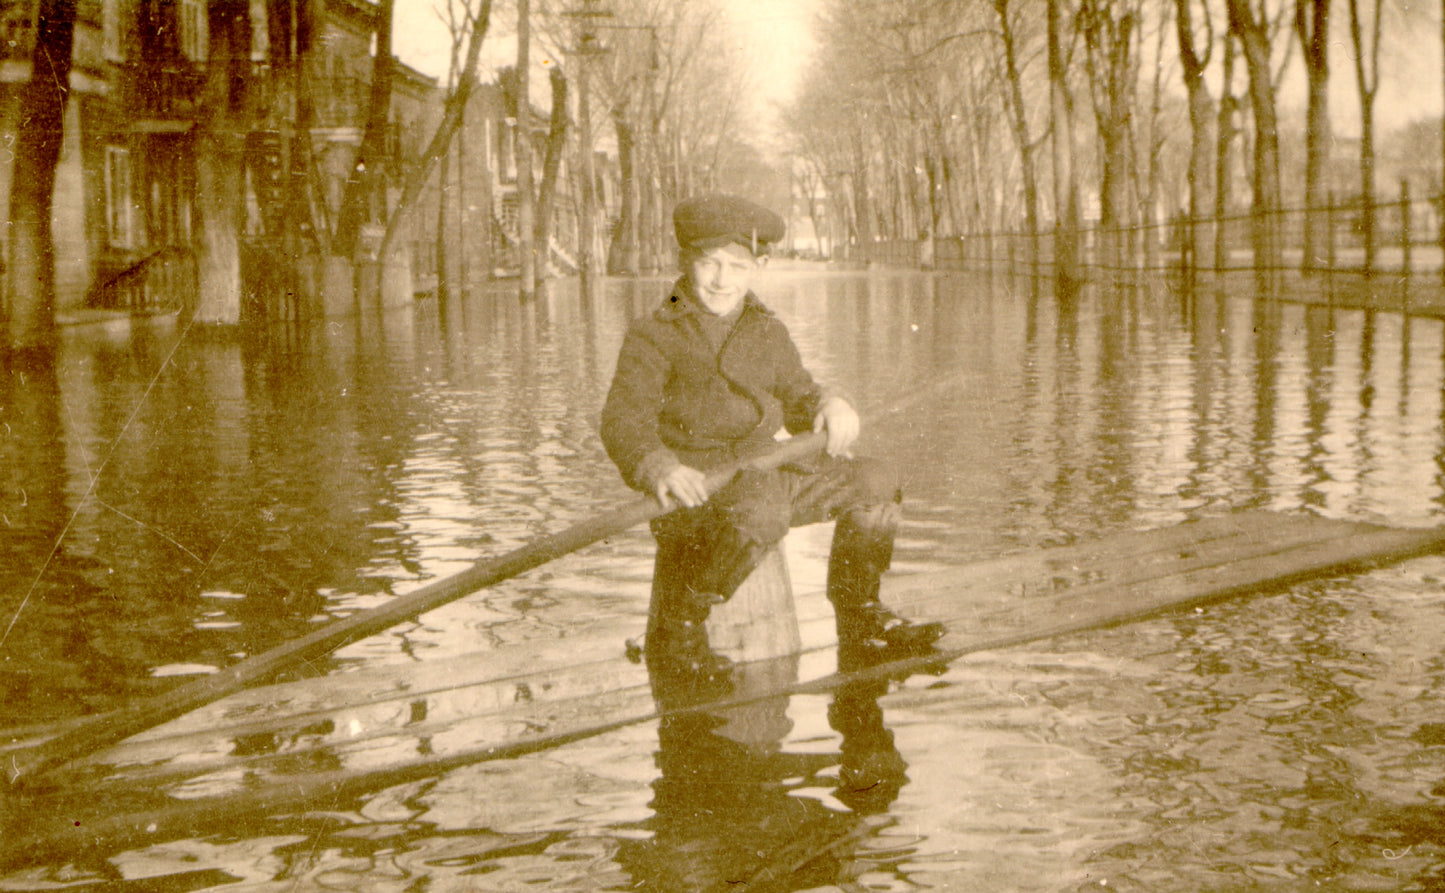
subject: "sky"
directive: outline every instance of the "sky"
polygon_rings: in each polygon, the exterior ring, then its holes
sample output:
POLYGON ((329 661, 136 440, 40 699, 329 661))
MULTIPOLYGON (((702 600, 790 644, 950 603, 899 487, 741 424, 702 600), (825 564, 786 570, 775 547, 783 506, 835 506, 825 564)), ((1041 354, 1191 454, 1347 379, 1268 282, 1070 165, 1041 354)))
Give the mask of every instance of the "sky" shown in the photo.
POLYGON ((727 0, 727 14, 731 32, 741 45, 757 76, 757 90, 754 95, 755 113, 766 120, 771 119, 774 108, 792 98, 814 50, 812 23, 819 4, 817 0, 727 0))
MULTIPOLYGON (((821 0, 723 0, 726 24, 732 39, 741 47, 756 73, 756 89, 753 95, 754 113, 763 119, 770 119, 773 107, 790 99, 813 49, 811 22, 821 0)), ((444 80, 449 59, 449 35, 436 10, 445 0, 397 0, 394 45, 398 58, 424 73, 444 80)), ((484 48, 482 67, 484 72, 512 62, 515 56, 514 22, 494 22, 484 48)), ((544 89, 536 98, 545 105, 545 78, 533 77, 544 89)), ((540 61, 534 51, 534 62, 540 61)))

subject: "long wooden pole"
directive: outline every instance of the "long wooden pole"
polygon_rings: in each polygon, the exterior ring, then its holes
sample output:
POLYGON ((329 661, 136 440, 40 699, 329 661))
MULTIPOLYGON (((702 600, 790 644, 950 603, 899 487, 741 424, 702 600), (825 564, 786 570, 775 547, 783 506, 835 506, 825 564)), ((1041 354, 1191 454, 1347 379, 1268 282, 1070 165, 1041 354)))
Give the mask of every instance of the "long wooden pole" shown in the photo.
MULTIPOLYGON (((652 497, 639 497, 618 508, 539 539, 502 556, 480 560, 467 569, 377 607, 339 621, 140 704, 88 718, 52 739, 7 754, 4 769, 11 786, 29 785, 78 758, 258 683, 302 662, 314 660, 355 641, 377 633, 477 591, 496 584, 668 512, 652 497)), ((821 433, 797 436, 755 456, 711 470, 707 476, 708 491, 713 493, 743 468, 758 469, 773 468, 817 452, 827 442, 821 433)))

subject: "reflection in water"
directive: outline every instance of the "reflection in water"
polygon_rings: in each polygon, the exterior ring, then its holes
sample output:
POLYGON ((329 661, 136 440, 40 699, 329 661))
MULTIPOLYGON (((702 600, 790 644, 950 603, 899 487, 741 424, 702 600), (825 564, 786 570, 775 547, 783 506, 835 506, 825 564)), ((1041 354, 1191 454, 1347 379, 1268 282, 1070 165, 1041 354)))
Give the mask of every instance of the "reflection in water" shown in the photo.
POLYGON ((786 751, 783 742, 792 729, 788 696, 768 695, 797 678, 797 659, 793 657, 735 667, 731 689, 740 706, 686 710, 691 691, 673 691, 661 677, 653 676, 654 693, 665 714, 658 725, 657 778, 652 784, 654 815, 638 828, 647 835, 642 840, 625 840, 616 860, 631 876, 633 888, 673 891, 760 890, 801 890, 856 883, 863 873, 891 873, 906 852, 886 852, 868 845, 890 823, 886 814, 906 780, 905 763, 884 723, 878 700, 889 688, 885 680, 854 681, 834 691, 827 713, 828 723, 841 737, 840 752, 786 751))
MULTIPOLYGON (((724 717, 685 713, 522 759, 483 764, 375 794, 358 808, 288 817, 216 838, 139 848, 95 863, 46 865, 9 886, 130 878, 234 877, 275 885, 518 890, 542 881, 620 888, 673 870, 802 884, 1029 890, 1107 888, 1145 890, 1439 888, 1445 847, 1434 833, 1445 752, 1432 725, 1445 711, 1445 560, 1436 558, 1177 617, 962 661, 939 679, 839 695, 834 711, 804 695, 724 717), (855 760, 908 774, 850 802, 843 770, 855 760)), ((155 321, 124 335, 70 329, 55 370, 8 369, 0 377, 0 684, 6 723, 43 722, 114 707, 268 647, 612 506, 626 493, 596 440, 596 418, 626 321, 661 299, 666 280, 624 280, 593 305, 562 285, 523 307, 510 289, 253 337, 218 336, 155 321)), ((1204 289, 1176 296, 1157 283, 1117 284, 1056 299, 1035 280, 887 272, 773 272, 759 290, 792 330, 810 368, 854 398, 868 419, 860 451, 890 457, 907 472, 905 516, 893 568, 903 574, 1246 506, 1404 524, 1437 524, 1445 510, 1445 330, 1438 319, 1323 307, 1204 289)), ((587 642, 599 627, 645 626, 653 545, 639 529, 348 648, 307 673, 443 660, 500 646, 587 642)), ((797 530, 788 555, 801 605, 820 594, 829 537, 797 530)), ((242 749, 274 746, 260 730, 242 749)))

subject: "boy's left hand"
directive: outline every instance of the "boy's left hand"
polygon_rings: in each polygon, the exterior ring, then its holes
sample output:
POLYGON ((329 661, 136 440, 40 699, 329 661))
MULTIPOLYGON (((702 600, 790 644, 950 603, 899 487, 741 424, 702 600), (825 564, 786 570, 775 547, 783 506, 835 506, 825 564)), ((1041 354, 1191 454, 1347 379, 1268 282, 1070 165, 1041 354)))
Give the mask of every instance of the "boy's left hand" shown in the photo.
POLYGON ((839 397, 830 397, 822 404, 814 419, 813 432, 826 432, 827 439, 826 452, 832 456, 850 457, 852 446, 860 433, 860 421, 856 412, 848 402, 839 397))

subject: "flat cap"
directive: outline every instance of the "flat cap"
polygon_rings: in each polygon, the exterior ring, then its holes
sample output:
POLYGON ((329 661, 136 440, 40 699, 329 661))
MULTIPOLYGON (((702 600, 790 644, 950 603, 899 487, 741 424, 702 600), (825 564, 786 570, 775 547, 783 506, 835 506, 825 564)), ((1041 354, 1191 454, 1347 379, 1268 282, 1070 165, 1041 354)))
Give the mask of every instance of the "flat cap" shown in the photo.
POLYGON ((780 216, 764 207, 737 196, 713 193, 696 196, 682 201, 674 210, 674 226, 678 244, 684 248, 709 249, 732 243, 741 244, 756 254, 762 247, 781 240, 786 232, 786 225, 780 216))

